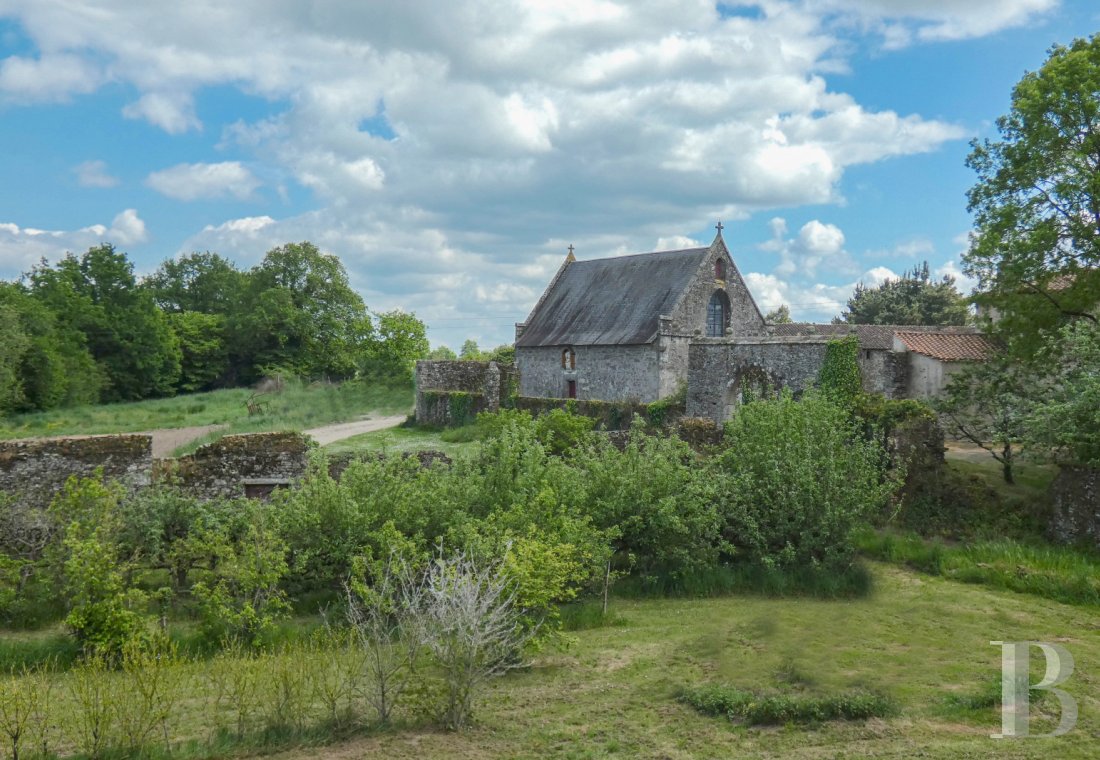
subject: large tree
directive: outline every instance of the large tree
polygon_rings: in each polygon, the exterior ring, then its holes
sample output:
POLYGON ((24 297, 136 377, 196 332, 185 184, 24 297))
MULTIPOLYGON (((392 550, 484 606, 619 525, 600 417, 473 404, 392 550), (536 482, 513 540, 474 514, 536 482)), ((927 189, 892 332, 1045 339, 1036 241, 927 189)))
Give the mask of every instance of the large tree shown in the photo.
POLYGON ((337 257, 322 253, 310 242, 283 245, 269 251, 261 264, 250 271, 243 297, 243 307, 231 325, 233 351, 239 379, 250 380, 267 370, 284 370, 309 377, 348 377, 354 374, 373 334, 373 325, 363 300, 351 287, 343 266, 337 257))
POLYGON ((888 279, 879 286, 869 288, 859 283, 840 318, 843 322, 853 324, 950 325, 965 325, 969 318, 968 304, 955 285, 955 279, 948 274, 937 280, 931 276, 927 260, 922 265, 904 273, 898 279, 888 279))
POLYGON ((63 327, 77 330, 83 334, 88 348, 106 376, 107 384, 103 392, 104 400, 131 400, 172 394, 180 372, 180 351, 177 339, 148 291, 137 287, 132 265, 125 253, 117 251, 109 243, 90 249, 79 257, 69 253, 52 268, 44 263, 30 273, 31 293, 56 314, 63 327))
POLYGON ((143 281, 142 285, 150 291, 158 305, 166 312, 199 312, 207 314, 229 315, 239 308, 239 301, 247 280, 247 274, 237 269, 231 261, 215 253, 207 252, 196 252, 177 259, 164 261, 158 269, 143 281))
POLYGON ((1002 314, 998 329, 1016 356, 1033 356, 1060 325, 1072 320, 1096 321, 1095 308, 1100 298, 1100 57, 1100 35, 1051 48, 1048 59, 1037 72, 1028 72, 1013 90, 1010 112, 996 121, 1000 140, 974 141, 968 163, 979 175, 967 198, 976 223, 970 247, 964 259, 967 272, 980 278, 980 301, 1002 314))

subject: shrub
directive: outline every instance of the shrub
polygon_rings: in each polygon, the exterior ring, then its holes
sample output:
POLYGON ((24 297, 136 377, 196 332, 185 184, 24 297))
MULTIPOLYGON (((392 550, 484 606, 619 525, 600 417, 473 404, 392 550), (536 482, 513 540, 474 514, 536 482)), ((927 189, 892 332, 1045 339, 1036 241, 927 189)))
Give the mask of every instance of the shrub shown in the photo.
POLYGON ((749 725, 803 723, 817 723, 834 720, 864 720, 874 717, 890 717, 900 712, 894 700, 882 695, 858 690, 823 697, 785 694, 757 695, 728 686, 708 685, 683 691, 680 699, 704 714, 719 716, 726 715, 732 720, 742 720, 749 725))
POLYGON ((885 505, 897 488, 899 472, 883 472, 883 453, 878 442, 866 440, 855 427, 847 411, 820 395, 809 393, 797 402, 786 392, 779 399, 746 403, 726 426, 725 448, 715 461, 716 488, 724 510, 725 536, 745 560, 765 566, 815 566, 835 568, 850 565, 853 549, 850 533, 885 505))

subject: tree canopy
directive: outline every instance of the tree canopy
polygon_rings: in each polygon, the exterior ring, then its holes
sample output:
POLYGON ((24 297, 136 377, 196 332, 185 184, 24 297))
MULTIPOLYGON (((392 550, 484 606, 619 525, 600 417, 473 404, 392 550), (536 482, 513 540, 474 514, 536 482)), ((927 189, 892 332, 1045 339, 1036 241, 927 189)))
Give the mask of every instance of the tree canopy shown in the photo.
POLYGON ((999 327, 1014 354, 1030 357, 1041 350, 1044 339, 1069 319, 1097 320, 1093 313, 1100 298, 1100 65, 1100 36, 1073 41, 1069 46, 1054 46, 1039 71, 1027 73, 1013 89, 1010 112, 996 121, 1000 140, 974 141, 967 163, 979 175, 967 198, 976 223, 969 250, 963 258, 967 272, 979 278, 980 302, 997 309, 1003 320, 999 327))
POLYGON ((968 302, 957 290, 953 276, 945 275, 939 280, 932 278, 927 261, 905 273, 896 279, 888 279, 877 287, 867 287, 859 282, 839 320, 851 324, 953 325, 965 325, 969 318, 968 302))

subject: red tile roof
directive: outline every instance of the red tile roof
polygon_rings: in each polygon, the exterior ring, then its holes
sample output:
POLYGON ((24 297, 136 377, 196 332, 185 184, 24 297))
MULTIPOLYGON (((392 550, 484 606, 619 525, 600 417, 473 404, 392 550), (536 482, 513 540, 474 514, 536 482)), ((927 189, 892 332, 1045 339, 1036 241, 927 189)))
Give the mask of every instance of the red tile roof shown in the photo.
POLYGON ((996 345, 986 336, 978 334, 940 333, 904 331, 896 331, 895 334, 909 350, 943 361, 981 361, 990 357, 997 349, 996 345))

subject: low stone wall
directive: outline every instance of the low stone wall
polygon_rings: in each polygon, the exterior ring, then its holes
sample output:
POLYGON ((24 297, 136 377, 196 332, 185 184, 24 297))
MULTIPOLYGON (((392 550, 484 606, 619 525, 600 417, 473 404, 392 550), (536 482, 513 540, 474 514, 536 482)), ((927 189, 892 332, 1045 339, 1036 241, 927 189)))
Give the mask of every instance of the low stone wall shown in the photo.
POLYGON ((514 368, 492 362, 462 361, 417 361, 415 374, 416 394, 415 418, 419 425, 457 426, 468 423, 482 411, 497 412, 518 387, 518 376, 514 368))
POLYGON ((177 483, 185 492, 204 499, 235 498, 251 495, 266 495, 273 487, 292 484, 303 476, 308 465, 310 448, 315 444, 306 436, 292 431, 241 435, 229 435, 201 447, 190 455, 158 463, 157 480, 177 483))
POLYGON ((23 505, 46 507, 71 476, 90 477, 100 468, 107 479, 122 482, 127 488, 136 489, 149 484, 152 465, 152 438, 147 435, 110 435, 81 437, 0 441, 0 492, 12 495, 23 505))
POLYGON ((1063 543, 1082 543, 1100 549, 1100 469, 1069 465, 1062 466, 1051 487, 1053 512, 1049 530, 1053 539, 1063 543))

